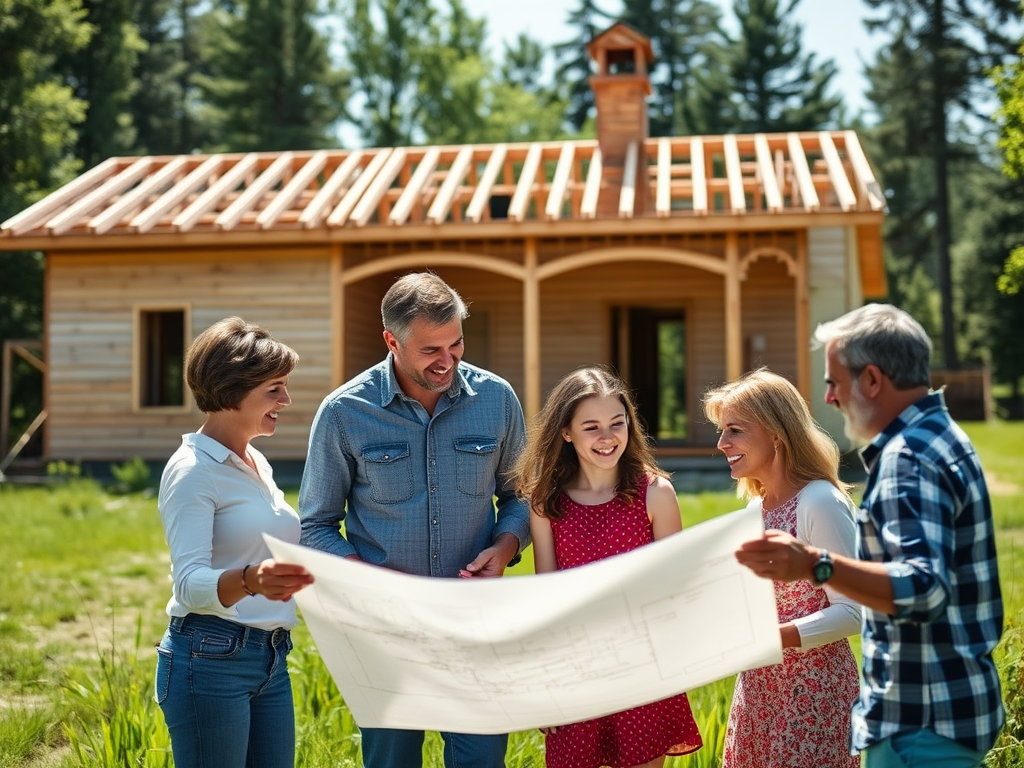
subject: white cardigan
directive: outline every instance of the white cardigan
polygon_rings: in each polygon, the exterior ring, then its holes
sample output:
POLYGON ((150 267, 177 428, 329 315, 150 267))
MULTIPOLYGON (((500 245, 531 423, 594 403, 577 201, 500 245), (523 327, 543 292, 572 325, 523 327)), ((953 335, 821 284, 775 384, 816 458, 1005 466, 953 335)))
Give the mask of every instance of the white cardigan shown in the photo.
MULTIPOLYGON (((856 532, 852 504, 847 496, 825 479, 811 482, 800 491, 797 504, 797 538, 817 548, 823 548, 832 553, 856 558, 856 532)), ((792 620, 801 637, 800 651, 816 648, 860 632, 863 616, 860 604, 830 588, 826 582, 824 589, 831 604, 826 609, 792 620)), ((752 499, 748 506, 762 512, 762 499, 752 499)))

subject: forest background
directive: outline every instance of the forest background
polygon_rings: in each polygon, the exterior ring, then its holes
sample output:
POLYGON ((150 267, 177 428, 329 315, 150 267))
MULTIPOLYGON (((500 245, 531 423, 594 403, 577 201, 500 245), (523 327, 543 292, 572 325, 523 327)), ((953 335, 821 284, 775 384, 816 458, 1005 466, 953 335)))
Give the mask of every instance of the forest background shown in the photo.
MULTIPOLYGON (((655 55, 649 111, 651 136, 857 129, 888 199, 885 235, 888 300, 912 312, 934 336, 936 368, 990 366, 1009 415, 1024 399, 1024 123, 1024 64, 1022 60, 1022 5, 1016 0, 863 0, 865 23, 878 46, 865 66, 865 107, 852 114, 835 86, 836 63, 807 50, 794 10, 801 0, 734 0, 729 8, 707 0, 577 0, 564 20, 573 37, 549 47, 524 34, 492 51, 485 19, 473 16, 462 0, 0 0, 0 222, 111 156, 340 147, 345 135, 368 147, 592 138, 594 113, 585 43, 620 18, 651 37, 655 55)), ((0 253, 0 340, 42 338, 43 253, 0 253)), ((35 368, 15 365, 10 433, 16 436, 41 408, 41 388, 35 368)))

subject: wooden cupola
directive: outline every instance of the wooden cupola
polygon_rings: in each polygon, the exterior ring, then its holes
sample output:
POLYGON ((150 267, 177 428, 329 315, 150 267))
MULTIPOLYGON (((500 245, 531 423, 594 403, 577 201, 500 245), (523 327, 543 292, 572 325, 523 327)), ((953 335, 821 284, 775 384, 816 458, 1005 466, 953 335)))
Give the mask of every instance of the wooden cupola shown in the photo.
MULTIPOLYGON (((631 156, 649 135, 649 124, 646 100, 651 93, 649 66, 654 57, 650 39, 623 22, 617 22, 608 29, 595 37, 587 46, 588 53, 595 62, 597 71, 589 81, 594 94, 596 110, 596 134, 608 181, 619 181, 617 186, 621 185, 623 170, 636 170, 637 158, 631 156)), ((599 208, 609 207, 608 212, 613 214, 619 199, 613 195, 602 194, 599 208), (608 205, 603 204, 607 196, 608 205)), ((640 184, 637 191, 641 193, 636 202, 636 211, 644 211, 647 197, 641 191, 647 186, 640 184)))

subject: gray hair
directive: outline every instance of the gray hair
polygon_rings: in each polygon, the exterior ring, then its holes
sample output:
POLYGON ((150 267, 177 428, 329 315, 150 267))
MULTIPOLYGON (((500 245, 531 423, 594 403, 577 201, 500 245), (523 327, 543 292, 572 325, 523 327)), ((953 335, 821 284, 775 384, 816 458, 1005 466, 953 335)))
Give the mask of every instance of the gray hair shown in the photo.
POLYGON ((438 276, 430 272, 407 274, 396 281, 387 292, 382 300, 381 311, 384 330, 390 331, 403 344, 408 337, 413 320, 423 319, 433 326, 445 325, 456 319, 465 320, 469 314, 467 307, 461 296, 438 276))
POLYGON ((833 343, 839 361, 856 375, 870 364, 875 365, 890 378, 897 389, 904 390, 930 385, 930 366, 932 343, 924 328, 907 312, 889 304, 868 304, 818 326, 813 336, 819 346, 833 343))

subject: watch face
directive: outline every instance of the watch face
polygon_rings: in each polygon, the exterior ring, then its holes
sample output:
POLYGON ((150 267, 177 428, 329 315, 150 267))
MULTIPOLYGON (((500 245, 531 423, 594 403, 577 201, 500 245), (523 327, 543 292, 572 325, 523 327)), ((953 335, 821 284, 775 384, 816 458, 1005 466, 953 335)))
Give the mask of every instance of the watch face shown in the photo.
POLYGON ((819 560, 815 565, 813 571, 815 581, 820 584, 825 582, 833 575, 833 565, 831 561, 819 560))

